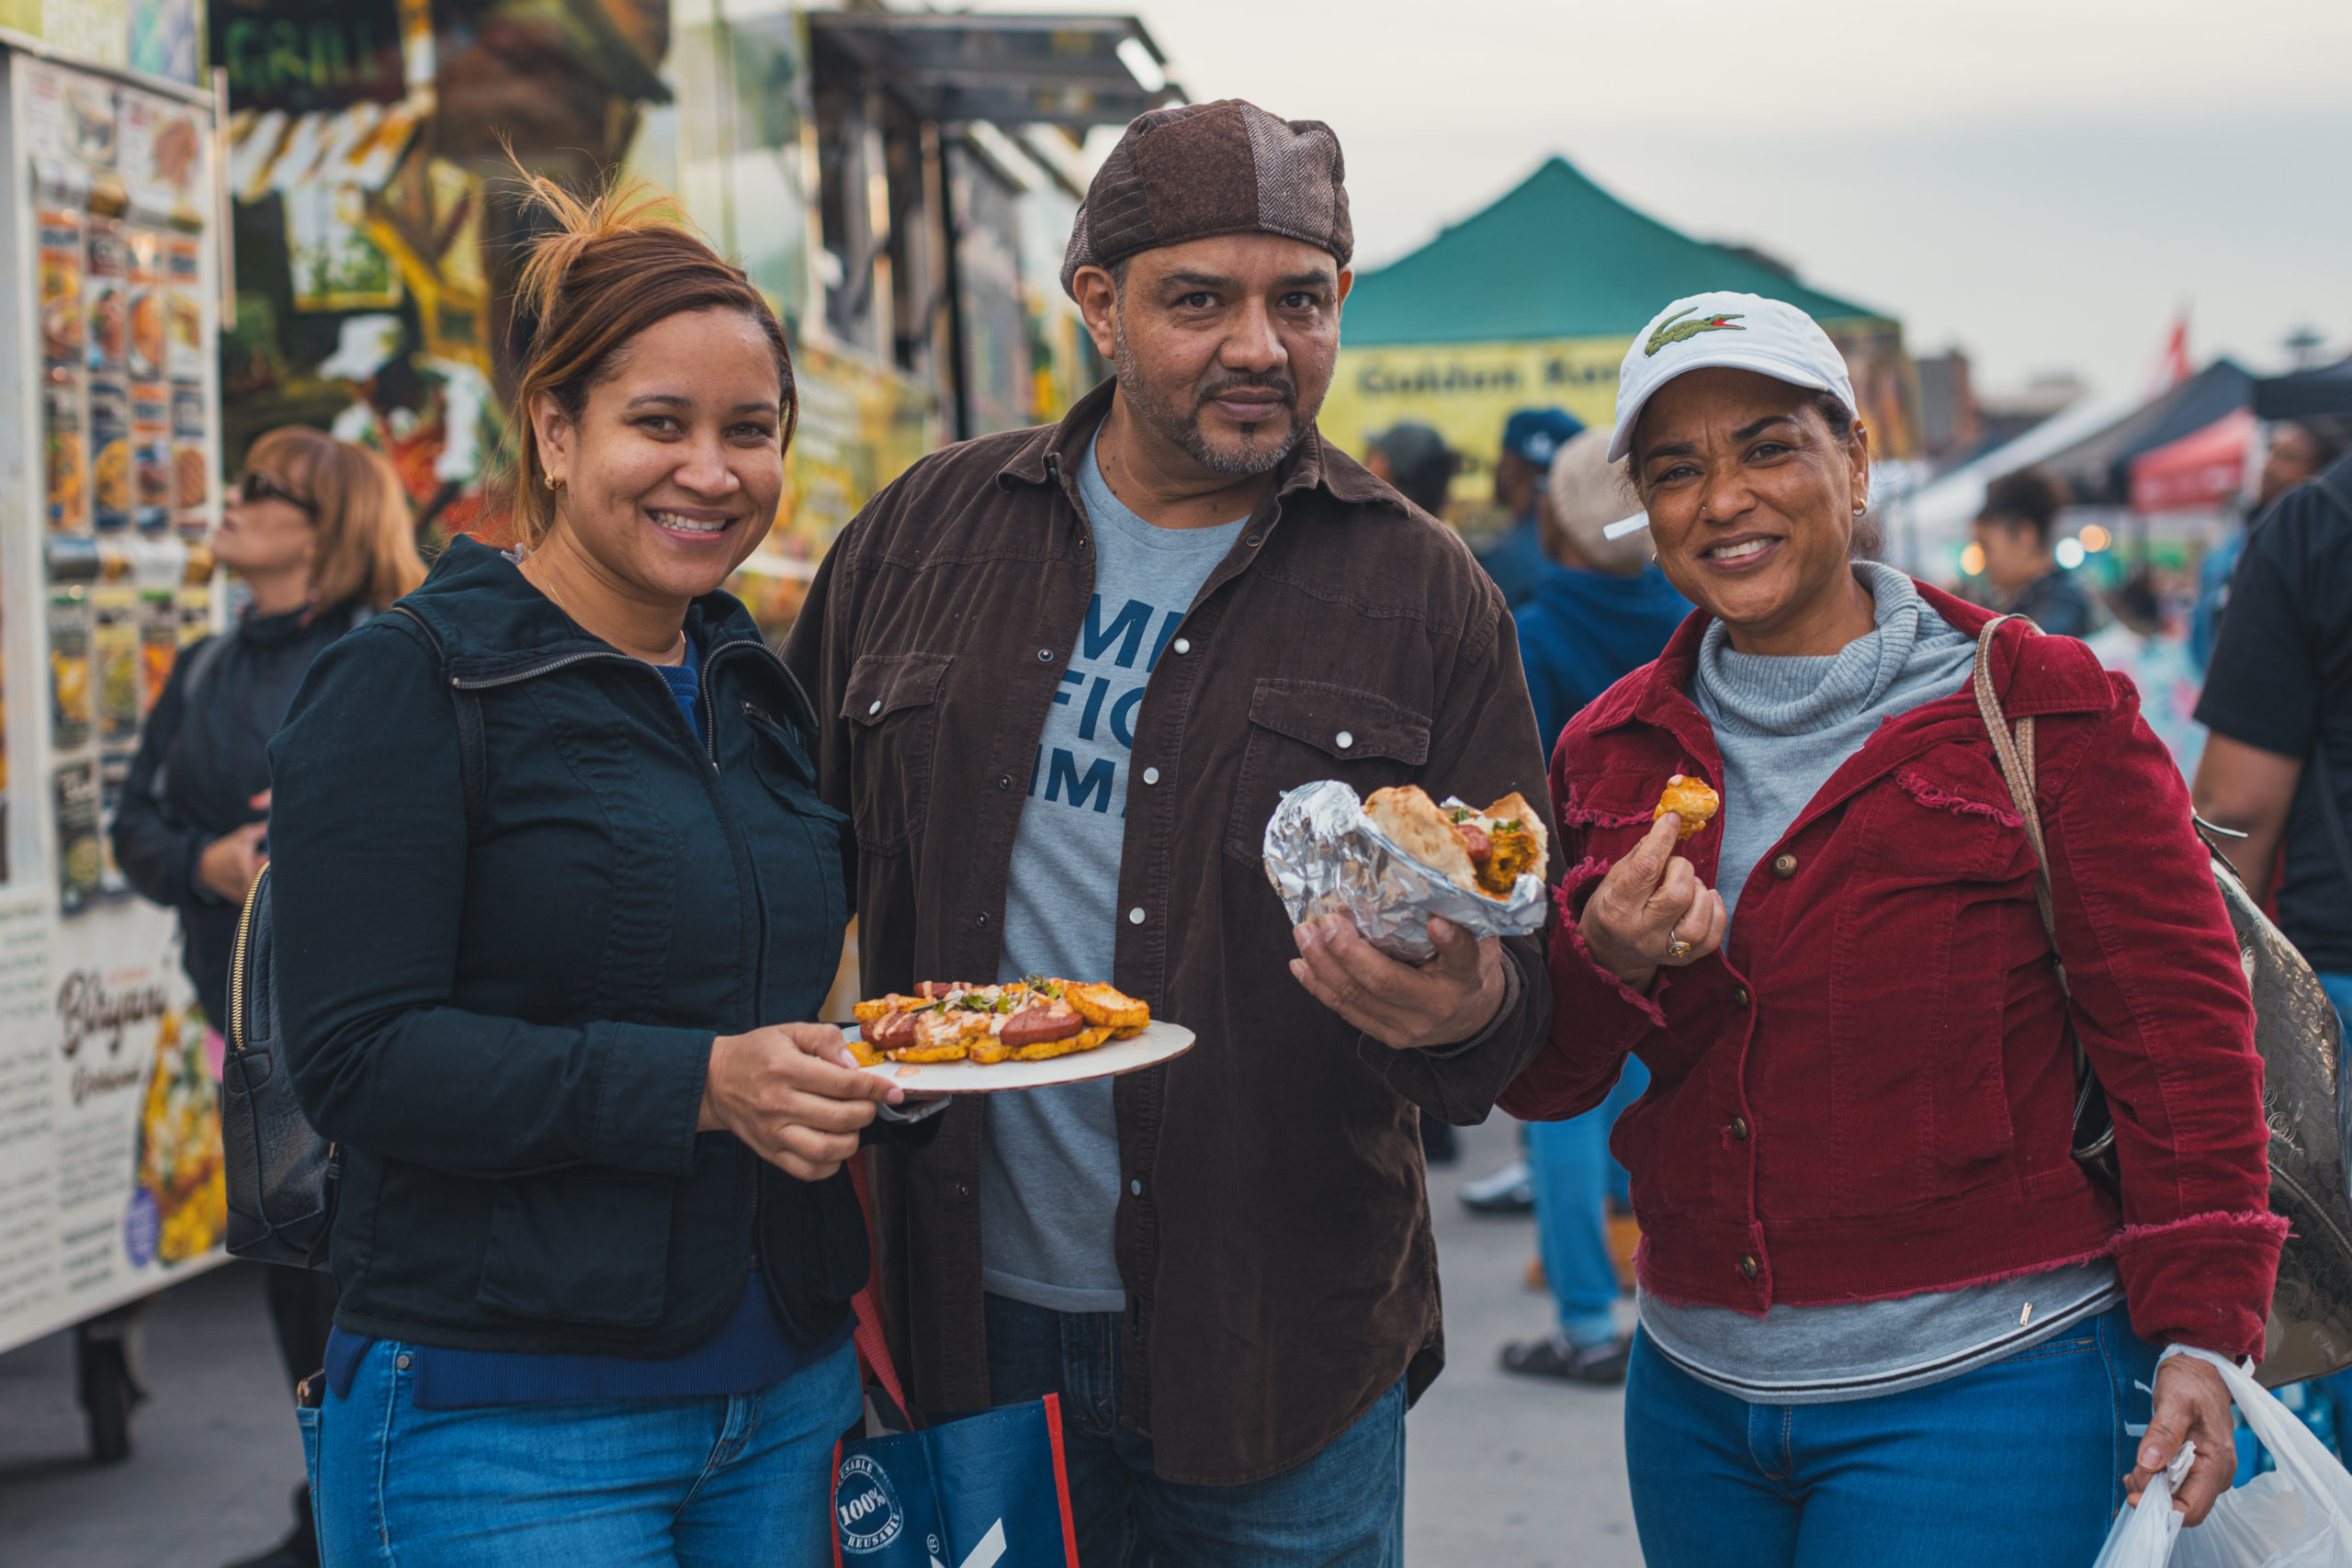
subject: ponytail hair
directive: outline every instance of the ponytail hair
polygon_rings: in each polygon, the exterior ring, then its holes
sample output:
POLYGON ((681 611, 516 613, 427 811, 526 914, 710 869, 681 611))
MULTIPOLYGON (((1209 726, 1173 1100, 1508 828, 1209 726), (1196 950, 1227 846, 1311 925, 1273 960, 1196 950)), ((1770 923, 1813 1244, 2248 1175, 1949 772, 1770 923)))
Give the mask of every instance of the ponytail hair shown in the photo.
POLYGON ((763 296, 685 225, 673 199, 640 181, 620 183, 585 201, 548 178, 525 173, 526 209, 536 208, 554 220, 554 229, 533 243, 518 280, 517 314, 531 323, 513 410, 511 459, 492 489, 490 510, 517 544, 536 548, 554 524, 555 509, 530 412, 536 396, 547 392, 575 424, 582 416, 590 389, 607 375, 615 356, 639 333, 674 314, 714 309, 739 310, 758 324, 774 352, 778 375, 781 445, 788 447, 797 419, 797 389, 783 329, 763 296))

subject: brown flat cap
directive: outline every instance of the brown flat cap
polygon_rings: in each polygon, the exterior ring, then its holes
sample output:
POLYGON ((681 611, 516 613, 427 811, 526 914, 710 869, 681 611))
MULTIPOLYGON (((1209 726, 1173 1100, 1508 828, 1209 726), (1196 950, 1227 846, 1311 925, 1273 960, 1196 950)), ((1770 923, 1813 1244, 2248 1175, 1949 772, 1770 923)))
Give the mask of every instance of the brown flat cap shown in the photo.
POLYGON ((1343 268, 1352 254, 1352 238, 1341 152, 1336 135, 1320 120, 1282 120, 1240 99, 1156 109, 1135 118, 1096 175, 1076 220, 1061 275, 1062 286, 1074 296, 1074 276, 1082 265, 1109 266, 1138 252, 1226 233, 1267 231, 1327 250, 1343 268))

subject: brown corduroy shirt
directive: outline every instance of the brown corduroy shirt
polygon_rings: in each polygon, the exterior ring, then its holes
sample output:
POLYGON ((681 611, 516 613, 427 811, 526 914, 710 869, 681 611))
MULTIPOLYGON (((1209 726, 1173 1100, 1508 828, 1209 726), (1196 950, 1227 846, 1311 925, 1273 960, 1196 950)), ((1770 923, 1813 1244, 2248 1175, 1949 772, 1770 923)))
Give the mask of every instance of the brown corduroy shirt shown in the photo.
MULTIPOLYGON (((1261 868, 1261 832, 1282 792, 1326 777, 1364 793, 1408 781, 1482 804, 1514 790, 1545 803, 1545 772, 1510 614, 1460 539, 1309 431, 1153 669, 1136 723, 1117 907, 1145 915, 1119 924, 1114 981, 1200 1038, 1185 1056, 1117 1080, 1114 1103, 1124 1169, 1114 1248, 1126 1292, 1124 1422, 1151 1438, 1158 1473, 1176 1483, 1245 1483, 1311 1458, 1403 1377, 1416 1397, 1442 1365, 1441 1310, 1417 1115, 1475 1124, 1544 1041, 1551 1007, 1540 935, 1506 942, 1508 999, 1477 1039, 1440 1052, 1390 1050, 1322 1007, 1292 976, 1290 920, 1261 868)), ((863 988, 869 995, 997 972, 1009 861, 1044 720, 1084 620, 1095 575, 1076 476, 1112 398, 1106 383, 1054 426, 972 440, 928 457, 869 502, 823 561, 786 651, 820 715, 820 787, 854 821, 863 988)), ((989 1404, 981 1271, 982 1106, 958 1103, 926 1150, 876 1150, 876 1189, 886 1327, 912 1403, 928 1415, 989 1404)))

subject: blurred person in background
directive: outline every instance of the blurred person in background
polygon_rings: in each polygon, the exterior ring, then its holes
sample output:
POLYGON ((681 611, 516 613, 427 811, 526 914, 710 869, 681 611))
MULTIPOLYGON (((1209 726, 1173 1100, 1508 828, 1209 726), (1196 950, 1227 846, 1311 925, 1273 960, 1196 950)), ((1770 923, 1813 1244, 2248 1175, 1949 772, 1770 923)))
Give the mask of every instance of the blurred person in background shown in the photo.
MULTIPOLYGON (((254 440, 212 542, 216 560, 245 581, 252 599, 233 627, 182 650, 144 728, 111 831, 117 861, 138 892, 178 912, 185 969, 203 1006, 216 1077, 228 1020, 228 973, 234 937, 246 897, 266 855, 270 776, 267 748, 311 663, 329 645, 422 582, 425 570, 414 547, 411 514, 396 472, 380 455, 314 429, 288 425, 254 440)), ((322 1366, 336 1294, 327 1271, 266 1266, 263 1286, 289 1381, 297 1382, 322 1366)), ((318 1558, 306 1488, 297 1488, 293 1535, 242 1568, 316 1563, 318 1558)))
POLYGON ((1996 612, 2028 616, 2046 634, 2083 637, 2092 630, 2093 617, 2089 602, 2069 571, 2058 565, 2054 554, 2053 527, 2065 498, 2059 481, 2040 471, 2030 469, 1998 478, 1988 486, 1985 502, 1974 525, 1974 539, 1984 558, 1984 573, 1993 592, 1996 612))
MULTIPOLYGON (((1546 554, 1539 509, 1553 462, 1561 447, 1583 430, 1582 423, 1562 409, 1522 409, 1508 416, 1496 468, 1494 490, 1495 503, 1514 521, 1478 558, 1515 613, 1534 600, 1551 562, 1546 554)), ((1535 1205, 1532 1167, 1523 1155, 1487 1176, 1465 1183, 1457 1195, 1464 1207, 1478 1214, 1506 1216, 1530 1213, 1535 1205)), ((1547 752, 1559 720, 1541 735, 1547 752)))
MULTIPOLYGON (((1451 483, 1459 460, 1436 430, 1416 422, 1402 422, 1372 438, 1364 465, 1369 472, 1391 484, 1405 499, 1442 521, 1451 483)), ((1430 1166, 1450 1166, 1459 1158, 1459 1140, 1453 1125, 1435 1116, 1420 1118, 1420 1135, 1425 1159, 1430 1166)))
POLYGON ((2280 928, 2318 972, 2339 1012, 2352 1022, 2352 453, 2283 491, 2246 537, 2195 716, 2211 731, 2194 784, 2199 810, 2210 822, 2247 835, 2222 846, 2257 901, 2275 895, 2280 928))
POLYGON ((2166 1342, 2234 1358, 2260 1356, 2286 1219, 2267 1212, 2267 1137, 2248 986, 2178 771, 2139 716, 2135 694, 2078 640, 1999 624, 1984 667, 2009 715, 2036 719, 2038 833, 2017 812, 1970 683, 1990 615, 1854 554, 1870 488, 1870 450, 1843 359, 1816 322, 1785 302, 1723 292, 1674 302, 1628 352, 1619 380, 1619 430, 1666 573, 1699 606, 1660 657, 1582 710, 1555 749, 1552 781, 1567 863, 1550 953, 1557 1002, 1549 1044, 1501 1099, 1515 1115, 1567 1117, 1603 1102, 1630 1053, 1648 1062, 1653 1085, 1615 1130, 1642 1225, 1639 1318, 1624 1401, 1631 1501, 1649 1568, 1932 1563, 1948 1568, 2075 1568, 2095 1557, 2117 1511, 2191 1440, 2196 1453, 2176 1496, 2194 1525, 2233 1480, 2232 1401, 2216 1370, 2191 1357, 2155 1363, 2166 1342), (2120 1179, 2111 1186, 2071 1158, 2079 1049, 2112 1108, 2120 1179), (1720 790, 1720 812, 1686 843, 1659 791, 1679 773, 1720 790), (2047 865, 2054 940, 2042 924, 2037 865, 2047 865))
POLYGON ((2317 416, 2284 421, 2273 430, 2259 474, 2256 495, 2246 511, 2244 525, 2206 555, 2199 569, 2198 590, 2188 634, 2188 651, 2200 672, 2211 663, 2229 600, 2232 580, 2250 532, 2274 502, 2290 488, 2322 472, 2352 447, 2352 422, 2339 417, 2317 416))
POLYGON ((1562 409, 1549 408, 1517 410, 1506 422, 1495 472, 1494 500, 1511 524, 1478 557, 1513 610, 1533 598, 1545 564, 1537 510, 1553 461, 1559 448, 1584 428, 1582 423, 1562 409))
POLYGON ((1371 438, 1365 462, 1366 469, 1393 486, 1405 498, 1442 521, 1445 516, 1450 486, 1459 460, 1439 433, 1428 425, 1413 422, 1403 422, 1371 438))
MULTIPOLYGON (((1539 511, 1546 562, 1534 599, 1516 613, 1522 659, 1546 755, 1573 715, 1626 674, 1657 658, 1692 607, 1657 565, 1645 529, 1611 541, 1603 530, 1641 509, 1622 465, 1607 460, 1613 427, 1598 427, 1571 437, 1555 456, 1539 511)), ((1524 1131, 1542 1269, 1555 1307, 1555 1327, 1546 1336, 1504 1346, 1500 1361, 1506 1371, 1607 1386, 1623 1381, 1631 1339, 1616 1328, 1614 1307, 1622 1290, 1607 1224, 1612 1206, 1627 1206, 1626 1175, 1607 1146, 1617 1116, 1648 1087, 1649 1072, 1632 1057, 1603 1105, 1566 1121, 1529 1122, 1524 1131)))

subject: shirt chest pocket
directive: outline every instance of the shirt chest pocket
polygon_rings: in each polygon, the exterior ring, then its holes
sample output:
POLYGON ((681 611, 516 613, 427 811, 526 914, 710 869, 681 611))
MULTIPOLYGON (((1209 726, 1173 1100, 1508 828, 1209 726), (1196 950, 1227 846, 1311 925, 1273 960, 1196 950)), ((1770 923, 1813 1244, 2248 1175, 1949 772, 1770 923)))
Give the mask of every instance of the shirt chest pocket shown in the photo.
POLYGON ((937 702, 953 655, 913 653, 862 655, 852 667, 840 716, 850 728, 849 786, 851 809, 859 845, 868 851, 888 854, 902 849, 921 827, 928 803, 937 737, 937 702))
POLYGON ((1246 747, 1239 766, 1225 845, 1227 854, 1253 864, 1261 862, 1264 829, 1283 793, 1325 778, 1343 781, 1363 797, 1377 789, 1413 781, 1430 758, 1430 719, 1378 694, 1333 683, 1270 677, 1258 680, 1250 703, 1246 747))

